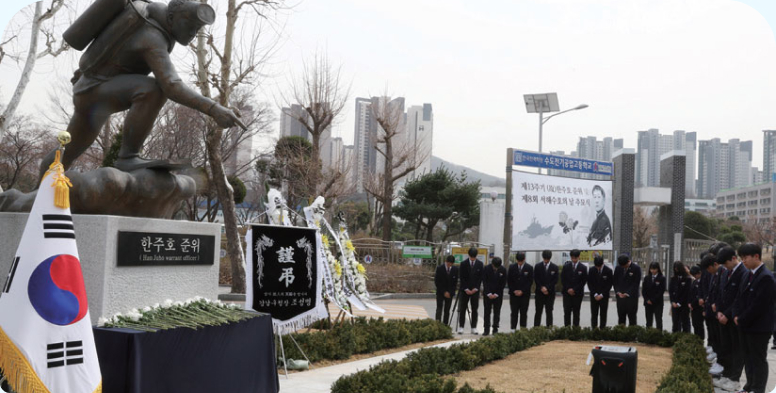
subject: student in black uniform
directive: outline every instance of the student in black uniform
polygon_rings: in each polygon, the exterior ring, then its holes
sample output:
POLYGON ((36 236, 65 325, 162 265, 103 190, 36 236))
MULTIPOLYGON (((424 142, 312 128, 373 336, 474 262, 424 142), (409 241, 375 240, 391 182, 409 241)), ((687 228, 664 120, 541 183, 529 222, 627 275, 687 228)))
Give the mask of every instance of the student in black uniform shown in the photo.
POLYGON ((720 349, 717 362, 725 368, 721 378, 714 382, 716 386, 728 391, 736 391, 740 386, 740 379, 744 364, 744 356, 740 341, 740 333, 738 328, 733 322, 733 307, 739 295, 742 281, 746 268, 738 259, 735 251, 730 245, 721 249, 717 255, 717 261, 726 268, 726 273, 720 276, 719 292, 720 295, 716 304, 716 316, 718 323, 720 335, 720 349))
POLYGON ((641 269, 638 265, 631 262, 630 256, 626 254, 622 254, 617 259, 618 265, 615 269, 614 274, 614 288, 617 302, 618 324, 624 325, 627 317, 629 326, 635 326, 637 322, 637 315, 639 292, 639 287, 642 275, 641 269))
POLYGON ((773 302, 776 295, 776 282, 771 271, 764 266, 761 260, 761 248, 758 244, 748 243, 739 247, 738 253, 742 260, 745 267, 750 271, 742 280, 743 287, 734 307, 734 322, 739 328, 741 332, 741 344, 744 348, 745 368, 747 382, 743 388, 746 392, 765 393, 769 370, 767 359, 767 347, 774 325, 774 309, 773 302))
POLYGON ((692 287, 692 279, 689 275, 686 266, 680 261, 676 261, 673 266, 673 275, 671 278, 669 288, 669 296, 671 304, 672 326, 672 332, 683 332, 690 333, 690 324, 689 305, 691 301, 690 295, 692 287))
MULTIPOLYGON (((716 254, 709 253, 701 260, 701 268, 708 273, 707 286, 704 292, 704 314, 708 335, 707 342, 712 349, 707 358, 711 362, 716 359, 721 347, 720 336, 721 335, 719 325, 716 316, 716 307, 715 303, 719 290, 718 286, 720 273, 725 269, 720 266, 716 259, 716 254)), ((715 374, 721 374, 724 370, 721 364, 715 362, 710 369, 710 373, 715 374)))
POLYGON ((703 307, 699 304, 699 300, 702 298, 701 285, 701 279, 702 275, 700 267, 696 265, 690 269, 690 273, 693 278, 690 294, 690 302, 689 306, 691 311, 691 321, 694 334, 704 340, 705 340, 705 331, 703 313, 703 307))
POLYGON ((507 278, 507 271, 502 265, 502 260, 498 257, 494 257, 491 261, 491 265, 485 268, 483 274, 483 292, 484 314, 484 335, 490 335, 491 319, 490 320, 491 309, 493 312, 493 321, 492 326, 494 335, 498 333, 503 296, 507 278))
POLYGON ((458 333, 462 335, 466 317, 467 308, 471 305, 471 334, 478 334, 477 328, 479 300, 480 291, 484 266, 483 262, 476 259, 478 252, 477 248, 471 247, 468 252, 469 258, 464 261, 460 264, 459 273, 460 280, 459 293, 460 298, 458 306, 459 314, 459 326, 458 333))
POLYGON ((436 296, 437 302, 435 320, 442 321, 446 325, 448 324, 451 304, 456 292, 456 288, 458 280, 458 267, 454 265, 455 259, 452 255, 448 255, 444 264, 437 267, 435 274, 436 296), (442 320, 442 313, 444 316, 442 320))
POLYGON ((534 322, 534 326, 539 326, 541 322, 542 311, 546 311, 546 326, 553 326, 553 311, 555 299, 555 288, 558 281, 558 267, 549 260, 552 258, 552 252, 548 250, 543 250, 542 255, 543 261, 534 266, 534 278, 536 286, 535 293, 535 302, 536 308, 534 322))
POLYGON ((530 301, 530 291, 534 280, 533 273, 533 267, 525 262, 525 252, 517 252, 515 256, 516 262, 509 267, 507 280, 509 289, 511 317, 511 331, 515 331, 519 318, 520 326, 523 329, 527 327, 527 313, 530 301))
POLYGON ((591 325, 593 329, 599 327, 606 328, 608 307, 613 280, 613 274, 612 269, 604 265, 603 257, 598 255, 594 257, 594 267, 588 270, 588 288, 590 293, 591 317, 591 325), (600 325, 599 322, 599 313, 600 315, 600 325))
POLYGON ((572 314, 573 316, 573 326, 579 326, 580 322, 580 312, 581 306, 584 296, 584 290, 587 280, 588 270, 586 266, 579 262, 580 252, 578 249, 570 250, 570 255, 571 261, 567 261, 562 269, 561 275, 564 315, 564 326, 570 326, 572 323, 572 314))
POLYGON ((644 278, 642 285, 642 289, 643 303, 645 311, 646 323, 646 328, 652 328, 654 318, 657 330, 663 330, 663 323, 664 293, 666 289, 666 280, 661 270, 659 263, 653 261, 649 267, 649 272, 644 278))

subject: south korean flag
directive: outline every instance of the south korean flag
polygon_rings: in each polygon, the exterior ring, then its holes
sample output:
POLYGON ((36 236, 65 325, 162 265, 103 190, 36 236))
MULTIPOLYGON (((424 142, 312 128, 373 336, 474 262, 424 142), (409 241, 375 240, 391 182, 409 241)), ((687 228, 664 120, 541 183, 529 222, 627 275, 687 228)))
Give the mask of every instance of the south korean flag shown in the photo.
POLYGON ((101 377, 88 309, 86 292, 76 245, 76 235, 68 203, 62 208, 55 206, 55 193, 62 193, 61 185, 68 182, 60 166, 59 171, 51 170, 44 177, 40 186, 13 262, 0 296, 0 369, 13 390, 18 393, 83 393, 102 392, 101 377))

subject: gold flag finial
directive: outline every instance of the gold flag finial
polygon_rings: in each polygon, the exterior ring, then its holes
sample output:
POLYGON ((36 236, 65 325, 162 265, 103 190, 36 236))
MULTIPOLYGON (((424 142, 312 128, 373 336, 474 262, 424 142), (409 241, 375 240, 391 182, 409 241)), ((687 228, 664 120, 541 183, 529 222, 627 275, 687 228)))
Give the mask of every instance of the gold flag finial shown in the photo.
POLYGON ((54 206, 61 208, 70 208, 69 194, 69 190, 72 185, 70 181, 65 175, 65 170, 61 160, 61 155, 64 150, 64 146, 71 141, 71 135, 66 131, 62 131, 57 134, 57 139, 60 144, 60 148, 56 151, 54 160, 50 166, 46 174, 52 173, 54 177, 52 187, 55 187, 55 195, 54 206))

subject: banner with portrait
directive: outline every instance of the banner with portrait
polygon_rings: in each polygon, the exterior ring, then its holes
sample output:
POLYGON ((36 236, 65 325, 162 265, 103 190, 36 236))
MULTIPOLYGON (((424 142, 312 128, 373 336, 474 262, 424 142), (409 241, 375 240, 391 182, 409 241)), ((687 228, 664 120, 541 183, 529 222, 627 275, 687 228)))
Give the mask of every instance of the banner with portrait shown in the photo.
POLYGON ((612 216, 613 208, 612 181, 579 179, 519 172, 513 172, 512 205, 513 209, 512 250, 521 250, 538 251, 547 249, 552 250, 612 250, 613 223, 612 216))
POLYGON ((315 229, 266 225, 252 225, 246 236, 247 243, 246 258, 246 308, 272 315, 274 329, 277 333, 285 334, 305 327, 320 319, 328 317, 328 313, 321 296, 322 272, 321 260, 318 256, 319 250, 315 229))

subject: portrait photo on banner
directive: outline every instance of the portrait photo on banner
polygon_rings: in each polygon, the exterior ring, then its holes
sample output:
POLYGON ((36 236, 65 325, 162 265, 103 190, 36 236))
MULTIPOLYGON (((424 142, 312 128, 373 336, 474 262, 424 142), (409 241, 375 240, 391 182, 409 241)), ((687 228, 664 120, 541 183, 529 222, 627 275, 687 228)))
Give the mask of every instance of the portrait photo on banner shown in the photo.
POLYGON ((608 180, 593 180, 535 174, 522 172, 513 172, 512 204, 513 208, 512 250, 568 250, 572 249, 587 250, 612 250, 613 216, 612 182, 608 180))

